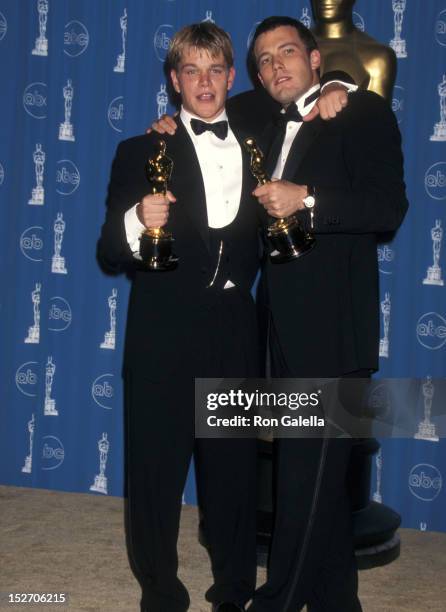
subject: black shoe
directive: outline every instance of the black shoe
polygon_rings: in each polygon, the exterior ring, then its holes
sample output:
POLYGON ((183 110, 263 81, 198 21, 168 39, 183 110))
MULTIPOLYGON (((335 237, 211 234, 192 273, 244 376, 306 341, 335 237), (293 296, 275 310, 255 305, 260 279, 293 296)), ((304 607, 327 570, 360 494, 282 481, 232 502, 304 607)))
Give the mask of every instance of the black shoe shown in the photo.
POLYGON ((228 602, 224 602, 217 604, 213 604, 212 608, 212 612, 243 612, 245 611, 245 607, 234 603, 228 602))

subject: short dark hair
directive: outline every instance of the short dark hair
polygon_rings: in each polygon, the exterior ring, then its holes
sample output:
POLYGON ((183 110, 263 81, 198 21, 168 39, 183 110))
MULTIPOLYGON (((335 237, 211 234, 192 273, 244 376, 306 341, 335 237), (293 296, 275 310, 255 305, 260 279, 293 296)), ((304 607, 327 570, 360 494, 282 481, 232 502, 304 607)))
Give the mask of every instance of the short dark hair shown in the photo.
POLYGON ((233 48, 229 34, 213 23, 209 22, 201 22, 186 26, 177 32, 173 37, 167 57, 167 64, 168 68, 177 70, 183 53, 186 48, 191 47, 207 51, 211 57, 215 57, 222 53, 228 68, 232 68, 234 61, 233 48))
POLYGON ((282 26, 289 26, 294 27, 307 50, 309 54, 318 47, 316 40, 312 32, 299 21, 293 18, 286 16, 272 16, 263 20, 257 27, 251 41, 248 53, 248 58, 250 67, 250 71, 255 68, 257 71, 257 64, 254 51, 257 38, 262 34, 282 26))

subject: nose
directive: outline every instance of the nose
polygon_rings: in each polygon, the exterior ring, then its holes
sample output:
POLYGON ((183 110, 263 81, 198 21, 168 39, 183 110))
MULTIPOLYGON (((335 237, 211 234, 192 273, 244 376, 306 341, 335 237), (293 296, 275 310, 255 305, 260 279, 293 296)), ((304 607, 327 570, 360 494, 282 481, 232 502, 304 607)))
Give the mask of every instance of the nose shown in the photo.
POLYGON ((210 76, 208 71, 206 69, 205 71, 201 71, 199 77, 199 84, 203 86, 205 86, 209 85, 210 81, 210 76))
POLYGON ((276 71, 279 69, 283 69, 283 65, 282 58, 277 54, 278 55, 273 55, 271 61, 273 70, 276 71))

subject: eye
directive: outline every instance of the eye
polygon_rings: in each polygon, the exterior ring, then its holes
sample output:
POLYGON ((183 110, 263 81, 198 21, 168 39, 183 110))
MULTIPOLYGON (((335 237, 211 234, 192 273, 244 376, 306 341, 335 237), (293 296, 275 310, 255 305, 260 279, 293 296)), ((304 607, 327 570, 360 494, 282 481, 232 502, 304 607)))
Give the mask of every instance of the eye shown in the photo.
POLYGON ((211 73, 215 75, 219 75, 223 74, 223 69, 218 67, 216 67, 211 69, 211 73))
POLYGON ((293 47, 288 47, 284 49, 284 54, 286 55, 290 55, 294 54, 295 50, 293 47))
POLYGON ((260 66, 264 66, 270 63, 270 57, 263 57, 262 59, 261 57, 259 64, 260 66))

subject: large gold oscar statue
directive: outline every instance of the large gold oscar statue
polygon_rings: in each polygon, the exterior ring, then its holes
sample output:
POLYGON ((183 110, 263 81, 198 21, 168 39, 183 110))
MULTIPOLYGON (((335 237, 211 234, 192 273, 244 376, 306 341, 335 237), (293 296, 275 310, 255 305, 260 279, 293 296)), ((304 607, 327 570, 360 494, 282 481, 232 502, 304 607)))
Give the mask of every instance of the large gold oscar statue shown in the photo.
POLYGON ((322 60, 321 70, 322 74, 335 70, 343 70, 349 74, 360 88, 373 91, 390 101, 396 75, 396 55, 391 48, 377 41, 354 26, 353 21, 353 6, 356 0, 312 0, 312 7, 315 24, 313 31, 316 38, 321 52, 322 60))

